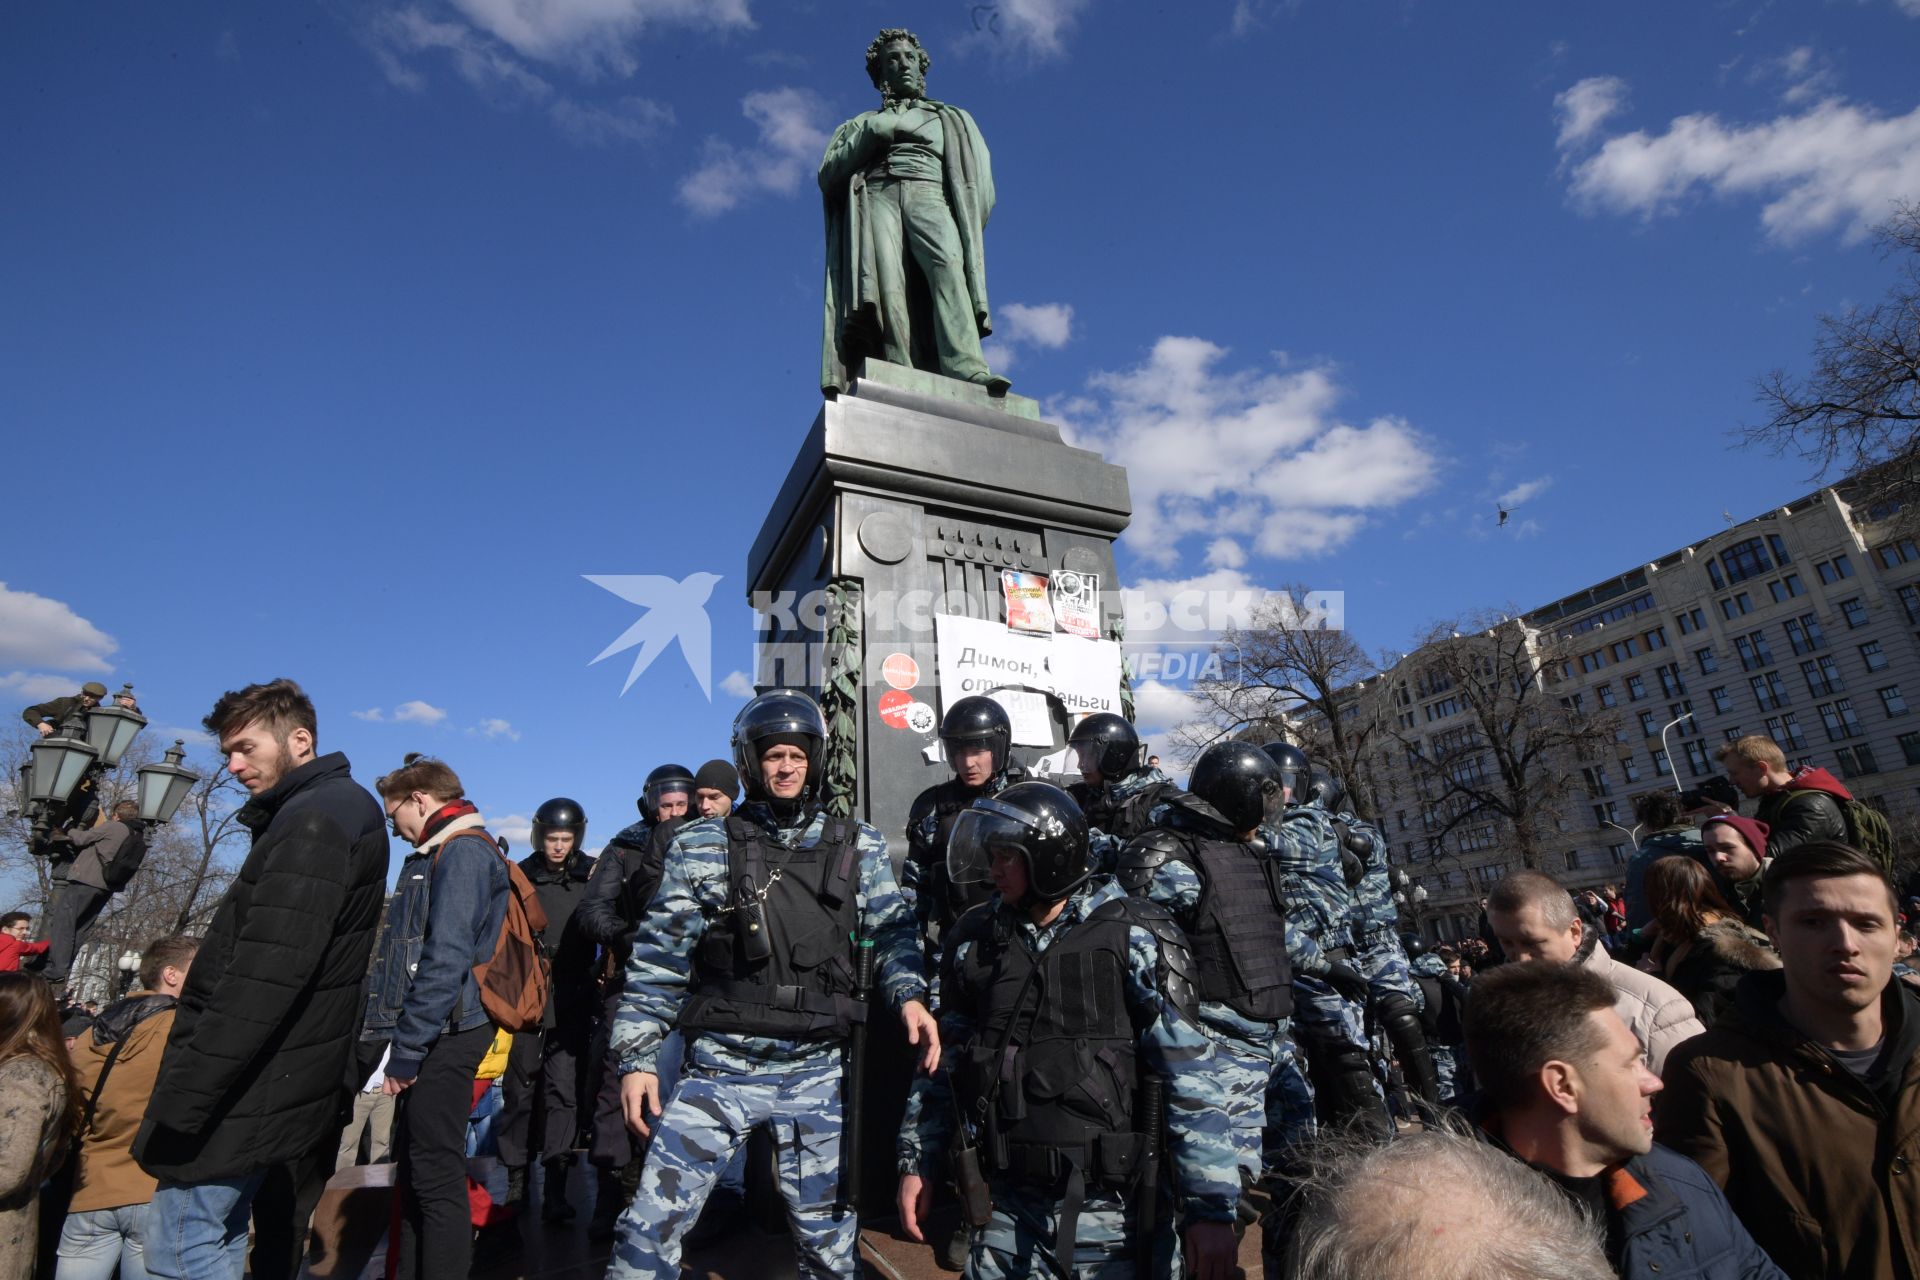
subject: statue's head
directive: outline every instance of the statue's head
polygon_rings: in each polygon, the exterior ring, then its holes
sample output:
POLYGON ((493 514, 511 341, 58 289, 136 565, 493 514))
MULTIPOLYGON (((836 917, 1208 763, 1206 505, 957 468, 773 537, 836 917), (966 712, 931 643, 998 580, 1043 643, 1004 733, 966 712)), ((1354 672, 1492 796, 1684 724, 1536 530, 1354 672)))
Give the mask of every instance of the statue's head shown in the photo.
POLYGON ((905 97, 916 98, 924 95, 926 73, 931 59, 913 33, 907 29, 889 28, 880 31, 866 50, 866 66, 871 81, 887 100, 905 97))

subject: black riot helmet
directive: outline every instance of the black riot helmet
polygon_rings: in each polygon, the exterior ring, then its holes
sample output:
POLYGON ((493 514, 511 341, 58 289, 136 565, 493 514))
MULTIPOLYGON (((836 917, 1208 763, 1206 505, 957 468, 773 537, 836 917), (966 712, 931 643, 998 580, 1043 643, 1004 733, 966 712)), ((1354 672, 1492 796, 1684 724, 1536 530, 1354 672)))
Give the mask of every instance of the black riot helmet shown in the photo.
POLYGON ((950 879, 956 884, 989 882, 994 855, 1018 852, 1026 860, 1028 895, 1013 906, 1021 907, 1061 901, 1089 877, 1088 826, 1080 807, 1067 793, 1047 782, 1031 781, 1014 784, 993 797, 979 799, 957 816, 948 842, 947 863, 950 879))
POLYGON ((794 745, 800 747, 807 759, 807 775, 798 801, 803 807, 821 794, 827 733, 823 714, 813 698, 798 690, 782 688, 767 691, 750 700, 737 715, 732 728, 734 759, 748 800, 768 802, 760 762, 763 754, 775 745, 794 745))
POLYGON ((587 819, 582 807, 571 798, 557 797, 544 802, 536 811, 531 822, 531 839, 534 852, 544 856, 546 835, 556 831, 571 831, 574 837, 573 854, 578 854, 585 846, 587 819))
POLYGON ((1005 769, 1011 745, 1011 724, 1005 709, 995 699, 982 695, 971 695, 960 699, 950 706, 941 720, 939 734, 947 760, 951 765, 958 748, 985 743, 992 751, 992 773, 997 774, 1005 769))
POLYGON ((1327 765, 1315 761, 1311 766, 1311 774, 1306 786, 1305 803, 1331 814, 1340 812, 1345 793, 1343 784, 1327 765))
POLYGON ((1104 783, 1116 781, 1132 773, 1138 766, 1140 743, 1133 725, 1119 715, 1112 713, 1097 713, 1086 718, 1075 726, 1069 739, 1069 747, 1091 753, 1091 762, 1104 783))
POLYGON ((1311 764, 1303 750, 1289 743, 1277 741, 1264 744, 1261 748, 1278 767, 1283 785, 1288 789, 1290 799, 1296 801, 1301 800, 1305 780, 1311 769, 1311 764))
POLYGON ((1275 820, 1284 802, 1279 768, 1265 752, 1245 742, 1220 742, 1206 749, 1194 764, 1187 789, 1219 813, 1238 834, 1275 820))
POLYGON ((690 805, 694 786, 693 774, 685 766, 677 764, 663 764, 650 772, 645 781, 639 806, 643 818, 650 823, 656 821, 659 807, 665 796, 677 792, 686 794, 690 805))
POLYGON ((1399 936, 1403 950, 1409 960, 1414 960, 1427 953, 1430 949, 1425 942, 1419 935, 1411 933, 1404 933, 1399 936))

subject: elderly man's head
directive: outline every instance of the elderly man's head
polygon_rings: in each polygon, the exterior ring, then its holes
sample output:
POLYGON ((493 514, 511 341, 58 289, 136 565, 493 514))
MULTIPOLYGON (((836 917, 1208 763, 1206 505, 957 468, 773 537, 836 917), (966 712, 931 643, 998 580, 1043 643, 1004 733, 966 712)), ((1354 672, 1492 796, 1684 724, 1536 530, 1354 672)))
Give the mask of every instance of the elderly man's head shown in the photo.
POLYGON ((1290 1211, 1296 1224, 1289 1241, 1286 1274, 1296 1280, 1520 1280, 1609 1280, 1616 1275, 1606 1259, 1601 1230, 1545 1177, 1487 1143, 1446 1130, 1428 1130, 1377 1147, 1336 1140, 1319 1149, 1311 1174, 1290 1211))

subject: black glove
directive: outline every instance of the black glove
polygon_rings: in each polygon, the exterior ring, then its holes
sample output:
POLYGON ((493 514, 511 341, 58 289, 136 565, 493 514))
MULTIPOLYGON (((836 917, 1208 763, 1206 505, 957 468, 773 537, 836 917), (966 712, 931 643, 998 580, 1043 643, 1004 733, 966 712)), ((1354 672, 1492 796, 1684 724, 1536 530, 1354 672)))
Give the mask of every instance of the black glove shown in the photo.
POLYGON ((1364 977, 1344 961, 1331 961, 1324 980, 1346 1000, 1363 1005, 1367 1004, 1370 994, 1370 985, 1364 977))

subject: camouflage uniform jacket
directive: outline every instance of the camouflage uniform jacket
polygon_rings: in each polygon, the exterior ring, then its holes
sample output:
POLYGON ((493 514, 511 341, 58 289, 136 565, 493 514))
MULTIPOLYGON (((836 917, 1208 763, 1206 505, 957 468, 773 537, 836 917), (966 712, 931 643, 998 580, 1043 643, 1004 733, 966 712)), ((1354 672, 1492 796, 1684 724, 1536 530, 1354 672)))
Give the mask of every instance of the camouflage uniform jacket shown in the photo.
MULTIPOLYGON (((1233 1042, 1228 1047, 1275 1061, 1282 1049, 1284 1037, 1276 1034, 1276 1024, 1252 1021, 1223 1003, 1202 1000, 1197 1007, 1198 1020, 1209 1032, 1233 1042)), ((1170 859, 1154 869, 1140 894, 1174 913, 1183 924, 1198 907, 1205 888, 1197 871, 1187 862, 1170 859)), ((1330 963, 1316 941, 1288 915, 1284 924, 1286 952, 1295 973, 1324 978, 1330 963)), ((1152 815, 1153 826, 1185 831, 1210 840, 1221 838, 1217 831, 1204 830, 1179 805, 1156 805, 1152 815)))
POLYGON ((1339 838, 1329 814, 1310 806, 1291 806, 1277 825, 1261 827, 1261 835, 1281 872, 1280 891, 1290 910, 1290 918, 1304 929, 1323 950, 1353 947, 1351 917, 1353 897, 1344 879, 1338 847, 1339 838))
MULTIPOLYGON (((663 880, 633 939, 622 998, 611 1034, 611 1050, 622 1074, 640 1071, 657 1073, 657 1055, 691 989, 691 958, 709 923, 730 908, 728 846, 725 819, 711 819, 686 825, 669 845, 663 880)), ((861 857, 856 895, 862 937, 874 941, 876 1000, 897 1011, 910 1000, 926 1001, 927 991, 915 924, 894 878, 884 839, 869 825, 859 824, 856 838, 861 857)), ((750 1074, 773 1068, 785 1073, 838 1065, 842 1047, 838 1041, 790 1041, 750 1035, 698 1032, 686 1044, 686 1061, 690 1068, 721 1073, 750 1074)), ((782 828, 767 805, 750 803, 737 810, 739 816, 762 827, 782 846, 805 849, 820 842, 826 815, 814 811, 799 825, 782 828)))
MULTIPOLYGON (((1179 1011, 1163 990, 1161 942, 1152 932, 1135 924, 1129 931, 1130 967, 1123 976, 1123 995, 1135 1026, 1140 1027, 1141 1070, 1165 1077, 1169 1146, 1180 1209, 1187 1221, 1231 1221, 1240 1192, 1240 1175, 1227 1117, 1225 1091, 1216 1071, 1217 1059, 1207 1034, 1179 1011)), ((946 1074, 915 1079, 902 1122, 897 1151, 899 1171, 933 1179, 944 1178, 945 1160, 957 1113, 946 1074)), ((1126 895, 1111 877, 1096 876, 1069 896, 1059 917, 1042 927, 993 898, 986 910, 1009 912, 1012 931, 1037 955, 1107 902, 1126 895)), ((951 997, 939 1014, 943 1052, 957 1053, 976 1033, 973 1012, 951 997)), ((959 990, 950 973, 973 943, 961 942, 958 953, 941 957, 949 993, 959 990)))
POLYGON ((1359 884, 1352 889, 1353 901, 1350 917, 1353 938, 1357 945, 1363 946, 1399 936, 1399 916, 1394 902, 1387 857, 1387 843, 1379 828, 1344 810, 1337 817, 1351 832, 1365 838, 1370 846, 1364 858, 1365 873, 1359 884))
POLYGON ((1177 790, 1169 778, 1158 768, 1143 768, 1113 783, 1104 783, 1092 793, 1087 804, 1090 825, 1089 842, 1090 863, 1095 874, 1111 874, 1119 853, 1134 832, 1105 832, 1097 826, 1097 813, 1104 809, 1118 809, 1143 792, 1158 789, 1173 792, 1177 790))

